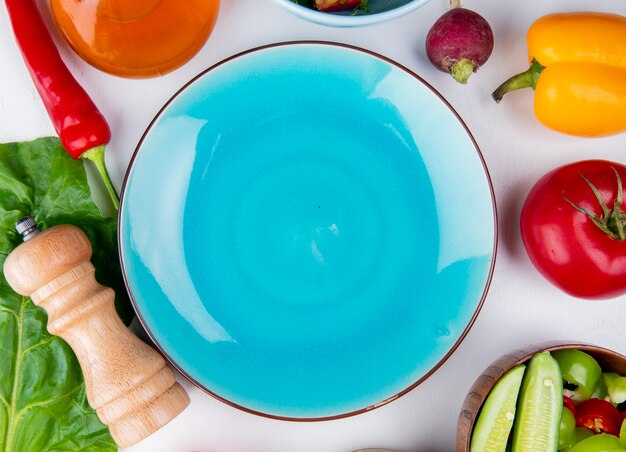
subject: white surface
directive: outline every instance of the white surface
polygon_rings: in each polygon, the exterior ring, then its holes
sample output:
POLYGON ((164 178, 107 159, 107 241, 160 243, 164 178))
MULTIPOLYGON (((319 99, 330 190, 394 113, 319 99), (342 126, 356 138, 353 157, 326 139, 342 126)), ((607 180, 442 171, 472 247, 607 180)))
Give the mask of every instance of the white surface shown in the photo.
MULTIPOLYGON (((626 161, 626 134, 602 139, 581 139, 558 134, 541 126, 532 115, 532 92, 511 94, 498 106, 489 95, 500 82, 526 66, 525 32, 533 20, 548 12, 591 9, 626 14, 626 2, 613 0, 534 0, 518 1, 468 0, 466 6, 483 14, 493 26, 496 40, 494 52, 487 64, 463 87, 432 67, 423 50, 426 31, 447 6, 447 0, 436 0, 398 20, 367 28, 337 29, 309 23, 287 13, 271 0, 224 0, 218 22, 210 41, 190 63, 164 77, 146 80, 129 80, 110 76, 93 69, 69 51, 65 43, 58 43, 65 61, 110 122, 114 138, 107 150, 107 164, 115 185, 120 188, 128 162, 143 131, 162 104, 186 81, 208 66, 232 54, 266 43, 305 39, 333 40, 361 46, 385 55, 414 70, 439 90, 462 116, 473 133, 487 162, 497 197, 500 236, 498 258, 491 289, 475 325, 453 356, 426 382, 403 397, 372 412, 347 419, 318 423, 293 423, 269 420, 234 410, 183 381, 191 396, 193 404, 167 427, 129 450, 134 452, 185 451, 346 451, 368 447, 386 447, 401 451, 446 452, 454 450, 457 417, 463 400, 474 379, 497 357, 517 347, 544 340, 575 339, 609 347, 626 354, 624 320, 626 316, 626 297, 606 302, 588 302, 571 299, 543 280, 530 264, 520 240, 518 224, 521 205, 532 184, 546 172, 563 163, 592 158, 626 161)), ((54 133, 13 42, 4 7, 0 11, 0 142, 26 140, 54 133)), ((459 206, 459 215, 471 215, 471 206, 459 206)))

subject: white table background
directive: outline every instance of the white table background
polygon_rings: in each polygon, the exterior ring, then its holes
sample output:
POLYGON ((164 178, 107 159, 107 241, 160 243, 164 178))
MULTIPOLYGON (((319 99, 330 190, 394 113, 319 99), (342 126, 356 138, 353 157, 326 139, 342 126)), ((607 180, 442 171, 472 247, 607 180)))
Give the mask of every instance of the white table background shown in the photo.
MULTIPOLYGON (((135 80, 112 77, 89 66, 70 51, 54 29, 53 34, 71 71, 92 97, 111 125, 113 138, 107 149, 107 165, 115 186, 120 189, 129 160, 144 129, 165 101, 183 84, 203 69, 237 52, 268 43, 308 39, 336 41, 360 46, 388 56, 416 72, 441 92, 464 119, 479 144, 493 180, 499 216, 499 238, 497 262, 491 288, 478 319, 456 352, 431 378, 405 396, 372 412, 331 422, 295 423, 267 419, 233 409, 183 381, 192 399, 191 406, 168 426, 129 450, 134 452, 185 451, 346 451, 369 447, 385 447, 400 451, 447 452, 455 449, 456 423, 461 404, 474 379, 497 357, 515 348, 544 340, 571 339, 594 343, 626 354, 626 296, 607 302, 588 302, 570 298, 542 279, 529 262, 521 242, 518 225, 521 206, 530 187, 546 172, 564 163, 593 158, 626 162, 626 134, 602 139, 582 139, 559 134, 542 127, 532 114, 532 91, 511 94, 498 106, 489 95, 499 83, 527 66, 525 31, 535 19, 549 12, 584 10, 610 11, 626 15, 626 0, 528 0, 520 1, 468 0, 464 5, 486 16, 495 34, 495 49, 488 63, 463 86, 430 65, 424 53, 424 40, 429 27, 447 9, 447 0, 436 0, 399 19, 371 27, 348 29, 330 28, 306 22, 288 13, 270 0, 224 0, 214 32, 202 50, 183 67, 160 78, 135 80)), ((0 142, 22 141, 55 134, 14 44, 5 8, 0 6, 0 142)), ((50 26, 50 18, 46 0, 38 1, 50 26)), ((471 215, 471 206, 459 206, 459 213, 471 215)))

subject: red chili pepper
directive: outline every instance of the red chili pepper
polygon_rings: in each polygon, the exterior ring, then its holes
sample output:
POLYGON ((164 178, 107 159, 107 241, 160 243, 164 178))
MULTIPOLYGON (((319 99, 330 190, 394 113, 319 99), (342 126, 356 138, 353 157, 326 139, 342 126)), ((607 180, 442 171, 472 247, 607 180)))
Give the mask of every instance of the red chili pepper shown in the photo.
POLYGON ((16 40, 32 79, 64 148, 74 158, 82 157, 93 160, 117 209, 118 198, 104 165, 104 146, 110 141, 111 135, 107 122, 88 95, 72 75, 64 63, 44 23, 34 0, 5 0, 5 2, 16 40))
POLYGON ((572 413, 572 414, 576 415, 576 409, 574 403, 571 398, 567 396, 563 396, 563 403, 564 407, 568 408, 572 413))
POLYGON ((621 424, 621 415, 611 403, 605 400, 597 399, 589 399, 578 404, 576 408, 577 412, 575 417, 577 426, 586 428, 596 433, 606 433, 619 436, 621 424))

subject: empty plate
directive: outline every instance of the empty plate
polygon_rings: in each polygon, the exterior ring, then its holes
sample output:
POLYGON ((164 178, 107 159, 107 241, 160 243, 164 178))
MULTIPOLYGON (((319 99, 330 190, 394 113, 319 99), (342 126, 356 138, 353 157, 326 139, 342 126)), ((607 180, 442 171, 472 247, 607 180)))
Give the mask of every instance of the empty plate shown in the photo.
POLYGON ((140 318, 154 341, 182 373, 209 393, 234 406, 255 413, 283 419, 325 419, 355 414, 384 404, 411 389, 426 378, 452 353, 469 329, 485 297, 494 264, 496 238, 494 197, 486 169, 476 144, 460 118, 437 92, 413 73, 384 57, 349 46, 327 43, 303 42, 268 46, 245 52, 213 66, 183 87, 154 118, 138 146, 125 181, 120 214, 119 239, 126 282, 140 318))

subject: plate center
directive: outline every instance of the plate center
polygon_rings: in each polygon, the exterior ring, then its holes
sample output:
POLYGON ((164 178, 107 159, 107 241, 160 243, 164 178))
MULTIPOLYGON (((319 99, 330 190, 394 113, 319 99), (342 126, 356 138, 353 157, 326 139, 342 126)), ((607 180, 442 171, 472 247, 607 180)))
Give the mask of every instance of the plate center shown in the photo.
POLYGON ((292 162, 273 168, 249 184, 234 220, 234 248, 238 262, 259 290, 282 302, 301 304, 334 302, 362 280, 375 262, 381 219, 376 208, 377 202, 366 182, 357 178, 333 160, 308 162, 304 154, 301 161, 292 162))
POLYGON ((201 132, 185 210, 185 235, 196 238, 195 243, 187 242, 186 255, 192 277, 210 308, 215 309, 213 300, 229 299, 233 305, 268 304, 268 309, 328 307, 340 305, 353 306, 357 298, 375 307, 380 301, 372 295, 372 287, 389 297, 389 290, 418 268, 428 269, 423 275, 431 274, 437 258, 437 242, 421 238, 437 236, 437 221, 432 187, 421 158, 411 142, 399 133, 389 118, 388 104, 372 100, 372 114, 359 118, 359 122, 346 127, 346 112, 328 113, 322 130, 300 120, 305 114, 301 107, 285 108, 278 113, 264 112, 248 123, 246 134, 213 133, 211 123, 201 132), (199 248, 210 254, 208 267, 205 253, 198 253, 199 248))

